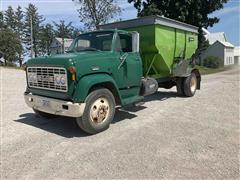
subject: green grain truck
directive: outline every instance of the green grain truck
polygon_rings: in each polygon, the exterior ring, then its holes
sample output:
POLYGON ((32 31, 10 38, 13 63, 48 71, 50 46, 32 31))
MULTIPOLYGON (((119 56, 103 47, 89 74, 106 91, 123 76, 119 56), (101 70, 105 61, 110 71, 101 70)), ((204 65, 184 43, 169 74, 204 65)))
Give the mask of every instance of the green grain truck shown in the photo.
POLYGON ((155 93, 159 87, 166 88, 177 87, 177 91, 179 95, 189 97, 193 96, 200 87, 201 76, 198 70, 194 66, 194 60, 193 55, 197 47, 197 42, 198 28, 190 25, 166 18, 155 16, 141 18, 102 25, 101 30, 82 34, 75 39, 69 49, 65 54, 34 58, 28 61, 26 70, 27 82, 27 89, 24 94, 27 105, 33 109, 36 114, 42 117, 49 118, 58 115, 63 116, 74 117, 81 129, 88 133, 93 134, 100 132, 108 128, 114 117, 116 106, 124 106, 130 104, 135 104, 141 102, 145 96, 155 93))

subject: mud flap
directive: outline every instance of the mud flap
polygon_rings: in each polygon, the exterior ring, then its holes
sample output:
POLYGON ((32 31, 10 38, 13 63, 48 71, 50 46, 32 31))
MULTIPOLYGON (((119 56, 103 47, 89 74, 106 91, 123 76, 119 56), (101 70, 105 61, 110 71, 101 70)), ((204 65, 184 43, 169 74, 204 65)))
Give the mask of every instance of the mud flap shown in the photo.
POLYGON ((179 60, 177 64, 176 63, 176 67, 173 69, 173 76, 176 77, 185 77, 189 75, 188 69, 189 65, 189 60, 185 60, 181 59, 182 60, 179 60))

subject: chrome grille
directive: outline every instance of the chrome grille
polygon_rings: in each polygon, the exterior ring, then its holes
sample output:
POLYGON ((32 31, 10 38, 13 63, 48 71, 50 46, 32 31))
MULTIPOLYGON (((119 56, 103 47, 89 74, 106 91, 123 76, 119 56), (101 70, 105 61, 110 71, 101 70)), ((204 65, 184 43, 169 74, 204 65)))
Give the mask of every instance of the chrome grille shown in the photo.
POLYGON ((67 92, 67 75, 66 70, 65 68, 51 67, 28 67, 27 70, 28 86, 34 88, 44 89, 56 91, 67 92), (58 75, 58 77, 63 77, 65 80, 65 84, 57 84, 55 80, 55 79, 58 75), (30 79, 31 74, 32 76, 33 74, 35 78, 36 77, 34 80, 30 79))

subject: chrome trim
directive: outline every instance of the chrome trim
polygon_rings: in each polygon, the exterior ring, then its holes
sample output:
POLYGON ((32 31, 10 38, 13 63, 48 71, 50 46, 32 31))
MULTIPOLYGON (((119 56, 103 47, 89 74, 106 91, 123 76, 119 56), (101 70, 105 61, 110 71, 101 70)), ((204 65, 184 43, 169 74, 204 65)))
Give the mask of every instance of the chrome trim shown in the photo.
POLYGON ((85 107, 86 104, 84 103, 74 103, 69 101, 65 101, 56 99, 39 96, 25 93, 24 96, 24 98, 26 103, 29 107, 39 111, 51 114, 63 116, 72 117, 81 117, 83 114, 85 107), (63 108, 63 106, 67 106, 69 108, 65 109, 63 108), (49 106, 44 106, 47 104, 49 106), (44 102, 48 102, 49 103, 44 103, 44 102))
POLYGON ((198 27, 188 24, 178 21, 168 18, 156 15, 151 15, 153 16, 149 16, 138 18, 132 19, 124 21, 115 22, 106 24, 100 25, 100 29, 116 29, 116 28, 120 29, 133 28, 141 26, 157 24, 165 26, 179 29, 191 32, 198 34, 198 27))
POLYGON ((48 90, 62 92, 67 92, 68 90, 68 83, 67 72, 65 68, 61 67, 47 67, 35 66, 34 66, 27 67, 27 71, 26 69, 27 75, 27 81, 28 85, 30 88, 34 88, 48 90), (52 81, 54 82, 45 81, 39 82, 39 80, 37 80, 37 83, 35 83, 29 82, 28 77, 28 73, 39 73, 37 72, 41 73, 36 76, 43 75, 43 74, 49 77, 50 72, 49 72, 50 70, 53 77, 55 73, 56 74, 61 74, 64 76, 65 74, 66 84, 67 85, 55 85, 54 80, 52 81), (46 72, 44 72, 44 69, 46 69, 46 72), (45 86, 46 87, 41 87, 43 86, 45 86), (31 70, 33 71, 30 71, 31 70), (41 86, 40 85, 41 83, 41 86))

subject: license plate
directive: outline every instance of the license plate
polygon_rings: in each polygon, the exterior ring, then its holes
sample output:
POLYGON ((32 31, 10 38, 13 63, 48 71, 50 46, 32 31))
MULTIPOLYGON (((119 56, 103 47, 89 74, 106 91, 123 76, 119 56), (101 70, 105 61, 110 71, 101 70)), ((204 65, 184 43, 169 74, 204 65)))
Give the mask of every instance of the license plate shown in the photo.
POLYGON ((47 107, 51 106, 50 105, 50 101, 46 100, 42 100, 42 106, 47 107))

